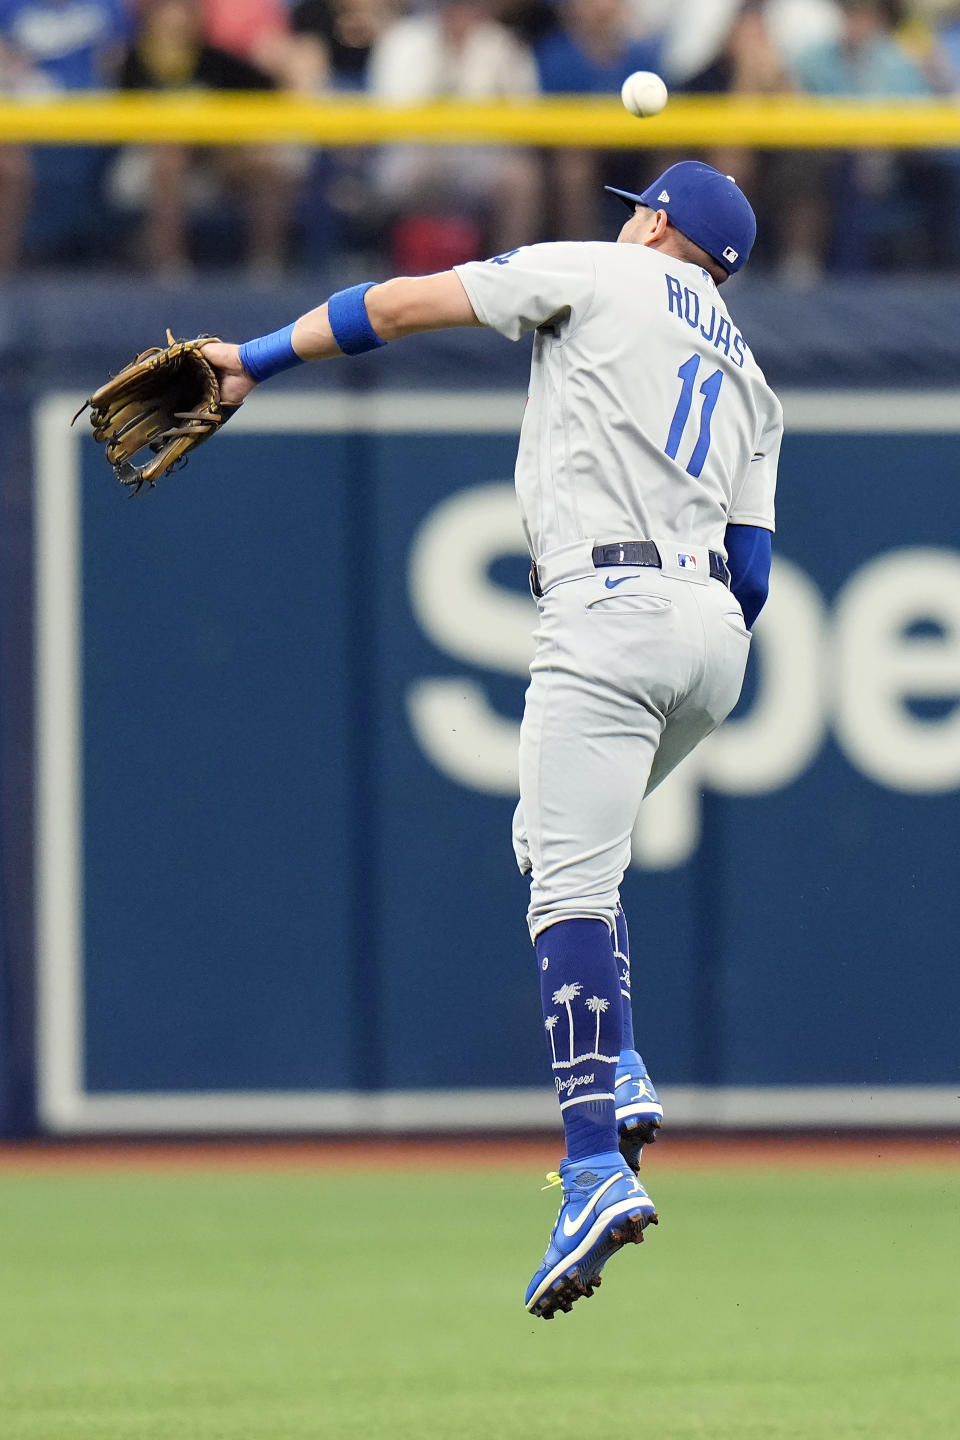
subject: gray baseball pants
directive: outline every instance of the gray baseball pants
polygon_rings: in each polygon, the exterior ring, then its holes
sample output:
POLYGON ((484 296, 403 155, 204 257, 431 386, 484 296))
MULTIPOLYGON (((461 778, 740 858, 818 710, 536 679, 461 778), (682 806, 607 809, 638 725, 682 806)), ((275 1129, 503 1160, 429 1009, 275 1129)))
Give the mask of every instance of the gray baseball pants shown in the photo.
POLYGON ((532 871, 528 921, 531 939, 559 920, 581 917, 603 919, 613 932, 621 880, 630 860, 631 837, 641 800, 731 711, 740 693, 751 640, 737 600, 721 582, 706 577, 704 561, 695 580, 654 569, 594 568, 589 557, 592 540, 556 553, 553 565, 541 562, 540 620, 520 736, 520 800, 514 820, 514 846, 521 872, 532 871))

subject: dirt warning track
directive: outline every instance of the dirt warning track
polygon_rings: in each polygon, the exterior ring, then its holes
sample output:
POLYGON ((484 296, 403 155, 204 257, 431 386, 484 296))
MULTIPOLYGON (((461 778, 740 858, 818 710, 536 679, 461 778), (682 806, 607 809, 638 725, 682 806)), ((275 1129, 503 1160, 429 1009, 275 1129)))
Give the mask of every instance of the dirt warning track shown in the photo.
MULTIPOLYGON (((17 1171, 190 1170, 230 1169, 243 1171, 328 1170, 355 1168, 553 1168, 563 1152, 558 1138, 525 1136, 476 1138, 288 1139, 55 1141, 30 1140, 0 1144, 0 1175, 17 1171)), ((831 1133, 794 1135, 663 1135, 655 1146, 656 1165, 659 1170, 713 1169, 747 1167, 792 1168, 888 1168, 896 1166, 960 1166, 960 1133, 919 1137, 884 1134, 847 1136, 831 1133)))

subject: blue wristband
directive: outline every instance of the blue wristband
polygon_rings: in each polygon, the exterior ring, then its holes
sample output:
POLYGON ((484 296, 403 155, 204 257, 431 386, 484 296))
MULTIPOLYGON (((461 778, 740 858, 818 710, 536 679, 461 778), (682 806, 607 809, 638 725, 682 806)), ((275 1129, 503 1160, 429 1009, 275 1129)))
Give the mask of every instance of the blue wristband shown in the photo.
POLYGON ((285 328, 251 340, 239 346, 239 358, 248 375, 258 383, 304 362, 294 349, 292 342, 293 322, 285 328))
POLYGON ((377 335, 370 322, 365 305, 365 294, 378 282, 365 282, 335 293, 328 299, 328 318, 334 338, 340 350, 347 355, 357 355, 383 346, 387 343, 377 335))

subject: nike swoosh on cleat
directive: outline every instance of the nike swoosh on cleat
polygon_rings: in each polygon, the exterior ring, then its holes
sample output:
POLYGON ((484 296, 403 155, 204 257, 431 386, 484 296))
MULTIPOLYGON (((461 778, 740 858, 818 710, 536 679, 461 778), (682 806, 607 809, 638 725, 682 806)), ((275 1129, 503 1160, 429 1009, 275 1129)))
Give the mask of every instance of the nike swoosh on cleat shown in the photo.
POLYGON ((626 1177, 618 1173, 611 1177, 598 1188, 574 1218, 574 1223, 571 1229, 569 1216, 565 1216, 563 1222, 563 1233, 566 1238, 571 1238, 578 1232, 587 1216, 601 1196, 612 1186, 626 1177))
MULTIPOLYGON (((618 1218, 636 1211, 642 1221, 646 1216, 646 1224, 657 1224, 658 1220, 655 1210, 648 1214, 643 1210, 643 1202, 635 1196, 615 1203, 598 1218, 571 1252, 560 1258, 556 1264, 543 1278, 534 1293, 527 1302, 526 1308, 532 1313, 539 1314, 538 1307, 545 1293, 551 1289, 563 1275, 582 1261, 583 1257, 589 1253, 606 1227, 618 1218)), ((620 1247, 621 1242, 611 1243, 610 1254, 620 1247)), ((642 1239, 642 1233, 629 1239, 634 1240, 642 1239)), ((604 1256, 603 1264, 610 1256, 604 1256)), ((651 1203, 646 1196, 647 1204, 651 1203)))

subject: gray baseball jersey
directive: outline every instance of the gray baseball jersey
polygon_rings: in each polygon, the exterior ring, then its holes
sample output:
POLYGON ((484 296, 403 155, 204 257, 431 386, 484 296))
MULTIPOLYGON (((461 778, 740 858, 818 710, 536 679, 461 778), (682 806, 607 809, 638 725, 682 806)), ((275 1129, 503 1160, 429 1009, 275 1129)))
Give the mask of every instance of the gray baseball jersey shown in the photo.
POLYGON ((529 547, 535 559, 588 536, 598 543, 634 538, 662 540, 673 546, 705 546, 721 551, 728 522, 774 528, 774 492, 782 429, 782 410, 707 272, 637 243, 570 242, 534 245, 485 261, 455 267, 480 322, 515 340, 535 329, 529 399, 522 427, 516 470, 517 491, 529 547))
POLYGON ((602 918, 614 933, 620 881, 629 859, 631 834, 641 800, 733 708, 741 687, 750 641, 736 598, 707 572, 706 549, 722 550, 728 522, 774 529, 774 494, 782 428, 782 411, 707 272, 645 245, 588 242, 535 245, 456 269, 479 320, 513 340, 535 330, 530 390, 516 465, 516 483, 527 539, 542 578, 537 645, 521 728, 519 804, 513 840, 520 869, 532 872, 528 921, 532 938, 562 918, 602 918), (595 570, 592 545, 633 539, 655 540, 664 560, 662 569, 595 570))

